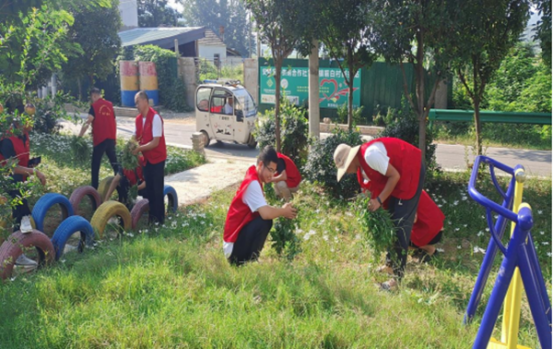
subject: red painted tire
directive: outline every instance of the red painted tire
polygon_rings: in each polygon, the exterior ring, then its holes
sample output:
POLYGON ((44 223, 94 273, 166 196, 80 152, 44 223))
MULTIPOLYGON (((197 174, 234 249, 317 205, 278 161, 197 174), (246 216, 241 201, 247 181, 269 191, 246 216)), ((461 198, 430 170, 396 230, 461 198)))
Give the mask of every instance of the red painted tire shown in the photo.
POLYGON ((18 231, 9 236, 6 240, 0 247, 0 279, 4 280, 7 278, 11 277, 15 262, 20 255, 24 252, 22 248, 30 248, 34 247, 38 250, 39 259, 38 264, 41 266, 52 263, 55 259, 55 253, 53 245, 48 236, 37 230, 32 230, 32 232, 24 234, 20 231, 18 231))
POLYGON ((132 227, 133 231, 137 226, 139 221, 143 214, 149 211, 149 203, 148 199, 142 199, 135 204, 131 211, 131 215, 132 227))
POLYGON ((75 215, 80 215, 80 212, 78 210, 80 204, 83 198, 86 196, 90 198, 93 206, 93 213, 102 203, 102 199, 99 193, 94 187, 90 186, 81 186, 74 190, 69 199, 72 206, 75 215))

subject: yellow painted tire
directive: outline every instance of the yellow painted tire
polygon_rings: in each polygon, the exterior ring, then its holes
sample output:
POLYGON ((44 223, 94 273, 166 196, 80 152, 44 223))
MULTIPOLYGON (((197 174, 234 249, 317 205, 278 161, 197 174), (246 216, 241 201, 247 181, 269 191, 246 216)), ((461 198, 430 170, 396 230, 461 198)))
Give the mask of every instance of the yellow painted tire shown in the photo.
POLYGON ((98 188, 98 192, 100 196, 102 203, 104 199, 107 192, 108 191, 112 181, 113 181, 114 177, 112 176, 111 176, 104 178, 99 184, 98 188))
POLYGON ((120 217, 123 224, 122 228, 126 231, 131 229, 132 225, 132 222, 130 213, 126 206, 119 202, 115 201, 107 201, 100 205, 94 214, 91 220, 91 226, 101 239, 109 219, 113 217, 120 217))

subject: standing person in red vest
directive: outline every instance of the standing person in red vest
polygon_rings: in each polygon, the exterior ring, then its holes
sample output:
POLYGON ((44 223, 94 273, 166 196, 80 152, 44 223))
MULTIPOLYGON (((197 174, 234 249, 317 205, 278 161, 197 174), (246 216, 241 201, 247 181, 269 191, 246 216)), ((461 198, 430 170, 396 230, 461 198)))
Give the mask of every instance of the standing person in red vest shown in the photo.
POLYGON ((281 217, 293 220, 296 216, 296 211, 289 202, 285 204, 280 208, 268 205, 263 194, 263 184, 270 183, 276 172, 278 159, 277 153, 273 147, 267 145, 258 156, 257 165, 252 165, 247 171, 244 179, 231 203, 225 222, 223 240, 223 248, 225 256, 231 264, 238 265, 257 260, 260 254, 273 223, 273 219, 281 217))
POLYGON ((163 224, 165 219, 164 200, 164 174, 165 162, 167 155, 162 118, 149 104, 147 95, 145 91, 139 91, 135 97, 135 103, 137 108, 140 113, 136 118, 135 123, 135 137, 140 145, 132 152, 135 154, 142 153, 146 161, 144 168, 144 177, 147 184, 146 189, 147 198, 149 201, 149 222, 163 224))
MULTIPOLYGON (((29 127, 24 127, 19 121, 15 121, 13 127, 19 129, 21 133, 20 135, 13 134, 2 139, 0 150, 1 154, 0 159, 1 163, 4 163, 4 159, 8 159, 13 158, 17 160, 17 164, 13 170, 12 178, 13 182, 25 182, 30 175, 36 175, 44 186, 46 183, 46 179, 45 175, 32 166, 29 162, 30 154, 29 127)), ((23 217, 31 215, 27 200, 22 198, 22 203, 12 208, 12 213, 14 220, 14 231, 19 230, 19 226, 23 217)), ((8 192, 12 198, 21 196, 20 190, 16 189, 8 192)))
POLYGON ((91 185, 96 189, 98 188, 99 172, 102 158, 104 153, 107 155, 115 175, 118 171, 118 164, 115 150, 116 140, 116 121, 112 103, 102 98, 99 88, 92 88, 90 94, 92 102, 87 120, 81 129, 79 136, 82 137, 92 123, 93 151, 91 169, 91 185))
POLYGON ((277 153, 278 159, 277 166, 277 170, 272 180, 274 184, 274 189, 277 196, 284 199, 286 201, 290 201, 292 194, 297 192, 302 178, 300 173, 294 162, 287 156, 281 153, 277 153))
POLYGON ((379 138, 359 146, 351 147, 346 144, 339 144, 334 153, 334 159, 337 169, 337 181, 339 181, 345 173, 356 173, 360 167, 368 178, 373 188, 381 194, 370 200, 368 210, 375 211, 381 207, 384 201, 389 200, 388 210, 396 227, 396 241, 387 254, 387 266, 392 268, 395 277, 381 284, 381 288, 389 290, 396 288, 398 283, 403 276, 407 258, 407 253, 413 224, 424 182, 425 170, 420 150, 407 142, 396 138, 379 138))

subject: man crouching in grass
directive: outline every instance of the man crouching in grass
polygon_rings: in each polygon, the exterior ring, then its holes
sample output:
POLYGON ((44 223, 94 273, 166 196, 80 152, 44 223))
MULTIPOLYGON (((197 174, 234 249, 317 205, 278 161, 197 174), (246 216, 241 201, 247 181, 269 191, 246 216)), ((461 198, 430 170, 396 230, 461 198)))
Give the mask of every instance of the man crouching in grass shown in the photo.
POLYGON ((264 197, 263 184, 270 183, 277 169, 278 156, 274 148, 267 145, 258 156, 257 165, 252 165, 247 171, 244 179, 231 203, 227 216, 224 229, 223 246, 225 256, 231 264, 241 265, 249 261, 256 261, 260 254, 268 234, 272 227, 274 218, 283 217, 294 220, 297 212, 290 203, 284 204, 281 208, 268 205, 264 197))

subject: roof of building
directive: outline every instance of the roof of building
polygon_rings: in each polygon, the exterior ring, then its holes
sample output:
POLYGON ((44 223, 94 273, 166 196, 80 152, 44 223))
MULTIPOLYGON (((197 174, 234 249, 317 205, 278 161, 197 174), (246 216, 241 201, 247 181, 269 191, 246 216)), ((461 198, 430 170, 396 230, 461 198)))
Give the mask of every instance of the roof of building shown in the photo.
POLYGON ((118 34, 121 39, 123 47, 138 45, 152 44, 167 49, 175 47, 174 40, 178 39, 178 44, 181 45, 204 38, 205 27, 177 27, 167 28, 161 27, 159 28, 137 28, 120 32, 118 34))
POLYGON ((205 37, 197 41, 199 45, 210 46, 226 46, 225 44, 216 33, 211 30, 206 28, 205 31, 205 37))

